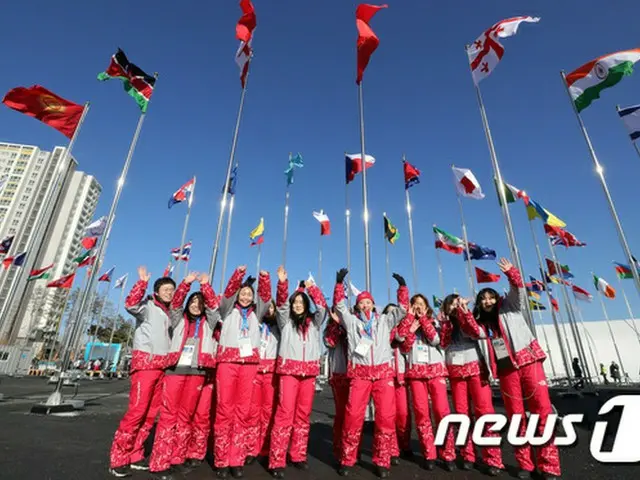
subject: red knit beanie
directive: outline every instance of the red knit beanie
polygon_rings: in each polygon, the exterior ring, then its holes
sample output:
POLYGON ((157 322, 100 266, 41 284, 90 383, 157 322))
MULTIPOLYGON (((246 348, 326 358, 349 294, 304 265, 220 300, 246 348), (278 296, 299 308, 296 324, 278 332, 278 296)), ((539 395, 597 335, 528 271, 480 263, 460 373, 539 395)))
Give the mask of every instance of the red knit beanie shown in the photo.
POLYGON ((373 304, 374 303, 375 304, 374 300, 371 294, 367 291, 363 291, 357 296, 356 301, 356 305, 362 300, 367 299, 371 300, 373 304))

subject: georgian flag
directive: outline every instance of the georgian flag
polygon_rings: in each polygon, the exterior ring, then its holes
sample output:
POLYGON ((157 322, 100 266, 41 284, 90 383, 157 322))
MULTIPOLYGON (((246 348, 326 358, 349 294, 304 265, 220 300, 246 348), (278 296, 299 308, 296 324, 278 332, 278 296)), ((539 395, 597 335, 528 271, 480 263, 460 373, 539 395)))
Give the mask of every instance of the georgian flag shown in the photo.
POLYGON ((322 209, 320 212, 313 212, 314 217, 321 225, 321 236, 329 235, 331 232, 330 221, 327 215, 326 215, 322 209))
POLYGON ((462 196, 479 200, 485 198, 480 185, 473 173, 469 169, 463 168, 451 167, 456 181, 456 188, 458 192, 462 196))

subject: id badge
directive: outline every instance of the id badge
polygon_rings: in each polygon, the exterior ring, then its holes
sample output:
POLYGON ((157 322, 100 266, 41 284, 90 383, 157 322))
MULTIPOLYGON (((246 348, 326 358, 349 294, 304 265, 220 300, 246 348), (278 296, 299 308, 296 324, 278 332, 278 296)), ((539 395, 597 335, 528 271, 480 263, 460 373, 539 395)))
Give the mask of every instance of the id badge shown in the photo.
POLYGON ((462 366, 465 364, 464 357, 464 353, 459 351, 457 352, 451 352, 451 364, 455 366, 462 366))
POLYGON ((262 338, 261 337, 260 348, 260 356, 263 357, 266 355, 266 351, 268 344, 268 339, 262 338))
POLYGON ((190 367, 192 363, 194 351, 195 351, 195 345, 185 345, 182 351, 180 358, 178 362, 178 366, 186 367, 190 367))
POLYGON ((429 363, 429 357, 427 347, 426 345, 417 345, 417 362, 420 363, 429 363))
POLYGON ((369 338, 365 337, 362 337, 359 342, 354 352, 360 356, 366 356, 371 348, 373 344, 373 340, 369 338))
POLYGON ((496 338, 492 340, 493 347, 496 355, 497 361, 505 358, 509 358, 509 354, 504 340, 503 338, 496 338))
POLYGON ((253 351, 250 338, 240 338, 239 341, 239 354, 241 358, 244 358, 252 356, 253 352, 253 351))

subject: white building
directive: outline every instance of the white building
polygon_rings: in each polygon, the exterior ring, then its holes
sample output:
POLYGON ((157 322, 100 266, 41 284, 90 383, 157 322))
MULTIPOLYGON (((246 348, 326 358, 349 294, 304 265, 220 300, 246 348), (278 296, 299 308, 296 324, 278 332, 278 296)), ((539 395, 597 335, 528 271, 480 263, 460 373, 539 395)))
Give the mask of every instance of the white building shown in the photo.
POLYGON ((44 288, 47 281, 27 282, 29 270, 54 263, 55 267, 50 274, 52 279, 72 271, 72 259, 80 254, 83 228, 90 223, 100 194, 100 187, 94 178, 76 170, 77 163, 72 157, 63 165, 66 149, 62 147, 56 147, 53 152, 46 152, 32 146, 0 143, 0 179, 6 175, 6 180, 0 191, 0 238, 15 236, 9 256, 26 251, 30 234, 35 236, 23 266, 0 270, 0 341, 9 342, 20 336, 27 336, 34 327, 39 328, 55 327, 65 304, 68 292, 57 289, 46 291, 46 295, 33 295, 44 288), (58 188, 54 185, 57 173, 61 173, 63 179, 58 188), (33 231, 41 217, 43 220, 39 231, 33 231), (5 305, 12 289, 14 291, 10 305, 5 305), (31 310, 37 310, 38 320, 31 314, 31 310), (45 204, 46 197, 51 194, 51 201, 45 204), (22 270, 21 278, 15 276, 22 270))

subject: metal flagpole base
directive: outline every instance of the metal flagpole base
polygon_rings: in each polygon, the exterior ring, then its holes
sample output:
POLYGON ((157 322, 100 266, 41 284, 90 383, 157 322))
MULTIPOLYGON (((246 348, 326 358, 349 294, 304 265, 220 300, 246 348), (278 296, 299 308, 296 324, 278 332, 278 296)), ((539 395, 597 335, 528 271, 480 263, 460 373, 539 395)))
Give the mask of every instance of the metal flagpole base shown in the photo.
POLYGON ((71 416, 78 415, 80 411, 85 409, 85 403, 83 400, 71 399, 65 400, 61 392, 55 391, 48 398, 46 402, 33 405, 30 411, 31 414, 46 415, 71 416))

